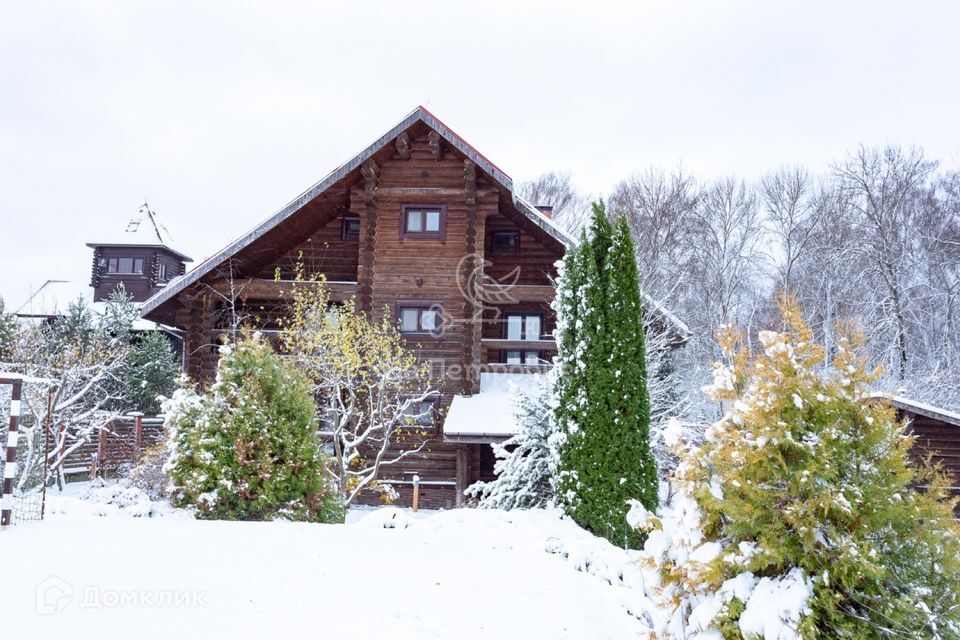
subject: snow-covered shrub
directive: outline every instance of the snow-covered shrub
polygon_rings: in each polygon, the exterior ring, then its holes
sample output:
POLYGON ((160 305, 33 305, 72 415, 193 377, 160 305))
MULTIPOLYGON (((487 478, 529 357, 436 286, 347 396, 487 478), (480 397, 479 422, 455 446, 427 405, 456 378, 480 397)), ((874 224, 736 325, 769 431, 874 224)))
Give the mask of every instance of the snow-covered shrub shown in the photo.
POLYGON ((550 441, 555 431, 552 418, 550 380, 544 375, 531 390, 517 390, 515 411, 518 428, 518 433, 503 443, 492 445, 497 459, 494 470, 498 478, 489 482, 477 482, 466 491, 467 495, 478 498, 479 508, 497 508, 504 509, 545 507, 552 503, 554 494, 553 479, 556 472, 556 452, 550 441))
POLYGON ((166 442, 159 442, 145 449, 143 453, 139 464, 133 467, 127 475, 131 485, 143 491, 153 500, 163 499, 166 495, 169 479, 163 469, 168 456, 166 442))
POLYGON ((732 330, 721 333, 721 345, 728 362, 716 365, 714 384, 704 390, 728 410, 708 431, 702 447, 685 451, 674 478, 678 488, 657 517, 636 502, 628 520, 648 534, 644 557, 660 570, 662 603, 673 612, 663 638, 728 638, 955 638, 960 636, 960 534, 944 477, 934 469, 912 467, 907 455, 912 442, 888 405, 867 401, 867 388, 873 377, 860 353, 862 338, 849 328, 840 342, 831 376, 823 373, 821 349, 811 343, 811 335, 795 305, 787 300, 781 307, 787 329, 784 333, 765 331, 758 336, 764 350, 751 361, 732 330))
POLYGON ((198 517, 216 519, 266 520, 278 518, 302 521, 343 521, 343 510, 330 480, 316 422, 314 402, 303 376, 291 369, 257 336, 242 339, 234 348, 223 347, 216 380, 208 393, 200 395, 190 388, 179 388, 164 405, 167 420, 169 457, 164 469, 171 477, 171 497, 175 505, 195 506, 198 517))

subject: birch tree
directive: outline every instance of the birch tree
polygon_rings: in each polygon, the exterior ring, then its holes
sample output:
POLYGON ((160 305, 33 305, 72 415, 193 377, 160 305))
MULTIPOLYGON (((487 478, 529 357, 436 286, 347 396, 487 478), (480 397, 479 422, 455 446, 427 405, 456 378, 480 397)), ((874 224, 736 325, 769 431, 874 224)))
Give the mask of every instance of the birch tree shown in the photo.
POLYGON ((404 345, 397 329, 390 322, 388 312, 380 323, 373 322, 349 300, 341 305, 333 305, 321 276, 311 282, 299 279, 292 295, 292 301, 279 338, 282 348, 292 363, 304 373, 311 382, 319 413, 321 433, 332 449, 332 462, 329 471, 336 483, 344 506, 349 506, 366 489, 390 496, 394 490, 380 479, 382 471, 423 450, 428 433, 438 422, 438 393, 430 382, 430 365, 419 361, 404 345))

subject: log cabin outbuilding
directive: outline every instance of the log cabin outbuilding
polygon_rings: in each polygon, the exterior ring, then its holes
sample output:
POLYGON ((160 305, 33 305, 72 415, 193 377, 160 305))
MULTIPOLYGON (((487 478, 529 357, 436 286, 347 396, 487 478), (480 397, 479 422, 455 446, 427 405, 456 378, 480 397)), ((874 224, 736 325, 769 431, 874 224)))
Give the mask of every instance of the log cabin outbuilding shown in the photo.
MULTIPOLYGON (((299 260, 307 272, 325 274, 332 300, 355 298, 357 307, 378 322, 387 314, 399 326, 406 345, 431 363, 440 392, 425 449, 392 467, 385 479, 399 491, 401 502, 409 503, 413 475, 421 478, 421 503, 430 507, 451 507, 462 503, 464 489, 475 481, 493 477, 493 458, 489 443, 507 438, 513 430, 509 388, 546 369, 555 353, 553 311, 555 264, 574 239, 552 221, 548 207, 541 209, 518 197, 509 176, 423 107, 418 107, 380 138, 254 228, 149 298, 143 306, 143 317, 184 330, 186 371, 194 380, 211 380, 217 363, 219 340, 240 313, 263 332, 277 331, 299 260)), ((663 326, 684 340, 687 330, 679 320, 657 306, 663 326)))
MULTIPOLYGON (((960 414, 900 395, 877 395, 872 398, 887 400, 896 411, 898 420, 906 424, 909 430, 915 438, 911 454, 915 461, 923 461, 929 458, 931 462, 940 465, 942 469, 952 480, 952 495, 960 497, 960 414)), ((960 519, 960 504, 956 514, 960 519)))

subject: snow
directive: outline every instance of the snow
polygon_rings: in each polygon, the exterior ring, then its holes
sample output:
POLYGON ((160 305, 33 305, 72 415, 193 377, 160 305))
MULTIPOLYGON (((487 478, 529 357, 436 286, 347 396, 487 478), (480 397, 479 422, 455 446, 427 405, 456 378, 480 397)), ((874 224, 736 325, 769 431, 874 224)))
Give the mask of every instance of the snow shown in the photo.
POLYGON ((144 204, 132 215, 105 232, 101 232, 94 242, 88 243, 88 246, 116 245, 147 246, 160 246, 169 248, 174 245, 167 229, 148 206, 144 204))
POLYGON ((73 282, 64 280, 47 280, 37 291, 33 293, 23 305, 14 314, 21 317, 51 317, 65 314, 70 304, 81 299, 89 305, 93 299, 93 290, 88 283, 73 282))
POLYGON ((455 395, 444 422, 444 435, 463 436, 513 436, 519 431, 515 416, 516 390, 534 390, 541 376, 537 374, 481 373, 480 393, 469 396, 455 395))
POLYGON ((633 553, 612 546, 551 511, 452 510, 412 512, 394 507, 352 510, 345 525, 268 522, 197 521, 188 512, 149 500, 137 490, 123 485, 71 486, 64 495, 51 491, 47 520, 14 527, 0 534, 13 554, 5 555, 0 592, 0 624, 4 638, 75 637, 162 639, 174 638, 301 637, 446 638, 642 639, 660 615, 643 593, 644 577, 633 553))
POLYGON ((764 577, 760 579, 746 603, 746 607, 739 619, 739 626, 744 635, 748 637, 752 635, 762 637, 768 640, 794 640, 800 637, 796 630, 803 614, 807 611, 807 602, 812 595, 813 586, 811 581, 800 568, 794 568, 785 577, 774 579, 764 577))

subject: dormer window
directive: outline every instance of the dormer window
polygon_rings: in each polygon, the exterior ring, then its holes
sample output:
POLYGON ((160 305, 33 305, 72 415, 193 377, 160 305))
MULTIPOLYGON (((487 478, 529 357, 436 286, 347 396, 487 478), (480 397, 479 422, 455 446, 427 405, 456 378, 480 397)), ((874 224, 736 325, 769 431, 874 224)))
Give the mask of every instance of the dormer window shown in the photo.
POLYGON ((402 209, 401 222, 401 238, 420 239, 437 239, 441 240, 445 238, 446 222, 446 205, 404 205, 402 209))
POLYGON ((342 224, 342 228, 341 239, 346 239, 359 238, 360 234, 360 218, 357 216, 344 216, 342 224))
POLYGON ((143 258, 137 257, 115 257, 107 259, 107 273, 112 274, 143 274, 143 258))
POLYGON ((519 232, 515 231, 493 231, 491 238, 491 253, 518 253, 519 249, 519 232))

